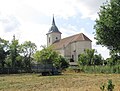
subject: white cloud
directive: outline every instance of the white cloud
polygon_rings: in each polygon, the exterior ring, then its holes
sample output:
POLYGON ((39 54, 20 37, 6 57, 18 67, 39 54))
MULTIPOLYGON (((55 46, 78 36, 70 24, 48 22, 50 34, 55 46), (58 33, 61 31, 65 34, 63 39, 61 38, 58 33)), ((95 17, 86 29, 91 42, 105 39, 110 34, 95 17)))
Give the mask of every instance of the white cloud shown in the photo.
POLYGON ((76 14, 74 7, 73 8, 71 0, 33 0, 35 1, 31 0, 32 1, 28 0, 24 0, 26 1, 24 3, 35 9, 40 12, 44 14, 49 16, 50 15, 54 13, 56 16, 61 16, 65 18, 73 16, 76 14))
POLYGON ((8 16, 4 17, 3 15, 0 15, 0 21, 3 26, 4 31, 7 32, 8 32, 12 31, 17 30, 20 25, 19 21, 13 16, 8 16))
POLYGON ((41 14, 48 16, 49 16, 54 13, 57 17, 58 16, 68 19, 66 18, 72 17, 78 14, 78 13, 82 14, 82 18, 88 18, 95 19, 97 17, 97 13, 99 9, 99 6, 103 4, 102 3, 106 1, 107 0, 91 0, 93 1, 87 0, 5 0, 3 1, 4 0, 0 1, 0 11, 2 11, 2 13, 9 14, 17 15, 18 16, 25 19, 26 18, 28 18, 35 13, 38 12, 41 14))
POLYGON ((19 42, 22 43, 25 41, 33 41, 31 42, 35 43, 38 47, 39 50, 41 45, 46 45, 47 41, 46 40, 46 33, 48 32, 48 28, 49 26, 48 25, 44 25, 43 23, 43 25, 31 23, 32 22, 26 22, 22 24, 23 25, 19 27, 19 30, 12 31, 8 32, 2 31, 3 30, 2 26, 0 26, 0 30, 1 28, 0 33, 1 31, 0 35, 1 37, 7 40, 10 40, 11 41, 14 34, 16 35, 16 39, 19 39, 19 42))
MULTIPOLYGON (((87 0, 24 0, 25 7, 26 6, 28 6, 38 11, 43 14, 48 15, 48 16, 54 13, 57 17, 58 16, 62 17, 66 19, 70 17, 72 17, 78 14, 78 13, 82 14, 82 18, 92 18, 90 19, 94 20, 98 17, 97 12, 98 12, 100 7, 106 0, 91 0, 93 1, 87 0)), ((28 11, 29 13, 29 10, 28 11)))
POLYGON ((49 26, 48 25, 44 25, 43 23, 43 25, 30 23, 31 22, 28 23, 27 21, 24 25, 23 23, 23 26, 20 28, 21 32, 20 38, 19 38, 21 42, 24 42, 24 40, 30 41, 29 40, 35 43, 38 47, 38 48, 42 45, 46 45, 47 41, 46 40, 46 33, 48 32, 48 28, 49 26))
POLYGON ((77 0, 78 3, 75 3, 75 5, 78 9, 81 14, 82 14, 82 18, 92 18, 90 19, 94 20, 98 17, 97 12, 98 12, 101 5, 103 5, 103 3, 107 0, 77 0))
MULTIPOLYGON (((48 17, 52 16, 52 14, 55 14, 55 16, 60 18, 61 17, 65 19, 71 19, 69 18, 78 16, 84 19, 85 18, 89 18, 93 20, 97 17, 97 13, 99 10, 99 6, 106 0, 0 0, 0 37, 10 40, 11 40, 13 35, 15 34, 18 39, 21 41, 19 42, 24 42, 25 40, 29 40, 36 43, 38 46, 46 44, 46 34, 48 31, 50 27, 49 23, 43 24, 42 22, 48 17), (3 22, 7 20, 7 24, 6 22, 3 22), (9 32, 6 31, 10 30, 9 31, 9 32)), ((77 30, 76 25, 71 25, 69 24, 65 26, 67 27, 61 27, 59 30, 63 33, 61 37, 65 37, 82 32, 90 38, 93 42, 93 48, 97 49, 97 50, 105 56, 105 54, 106 49, 99 46, 94 46, 96 45, 95 42, 94 37, 93 35, 88 33, 84 28, 80 28, 79 32, 78 29, 77 30)), ((106 52, 107 54, 108 52, 108 51, 106 52)))

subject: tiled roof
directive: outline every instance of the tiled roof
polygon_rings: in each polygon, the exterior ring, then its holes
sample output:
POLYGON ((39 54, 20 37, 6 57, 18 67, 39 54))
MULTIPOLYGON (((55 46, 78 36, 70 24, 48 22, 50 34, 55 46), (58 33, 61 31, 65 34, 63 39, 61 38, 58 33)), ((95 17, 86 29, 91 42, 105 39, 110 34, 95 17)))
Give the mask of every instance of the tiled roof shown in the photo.
POLYGON ((56 43, 54 43, 51 45, 55 48, 53 49, 59 49, 65 47, 69 44, 76 41, 91 41, 92 42, 89 38, 82 33, 74 35, 73 36, 67 37, 55 42, 56 43))

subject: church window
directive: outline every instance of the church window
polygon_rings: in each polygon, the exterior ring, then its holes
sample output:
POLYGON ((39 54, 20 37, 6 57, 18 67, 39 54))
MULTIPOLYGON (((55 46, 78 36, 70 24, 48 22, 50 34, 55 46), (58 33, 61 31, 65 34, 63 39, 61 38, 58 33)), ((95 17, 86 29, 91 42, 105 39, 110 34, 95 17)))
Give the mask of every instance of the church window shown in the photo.
POLYGON ((49 38, 49 44, 50 42, 50 36, 49 38))
POLYGON ((58 38, 59 37, 56 37, 56 41, 58 38))

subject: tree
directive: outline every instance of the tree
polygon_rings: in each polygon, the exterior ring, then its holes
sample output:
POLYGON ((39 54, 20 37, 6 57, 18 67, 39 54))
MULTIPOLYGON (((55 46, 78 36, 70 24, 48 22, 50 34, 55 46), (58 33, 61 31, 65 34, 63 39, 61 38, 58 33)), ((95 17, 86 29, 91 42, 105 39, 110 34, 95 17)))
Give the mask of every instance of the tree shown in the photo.
POLYGON ((100 7, 100 12, 98 13, 99 17, 100 18, 96 20, 96 23, 94 27, 96 31, 95 38, 97 40, 97 44, 101 44, 101 45, 105 46, 111 50, 115 50, 118 54, 119 56, 120 54, 120 1, 118 0, 110 0, 110 2, 106 2, 103 6, 100 7))
POLYGON ((89 63, 89 65, 93 65, 94 63, 93 58, 94 60, 94 56, 95 50, 93 49, 86 49, 85 52, 86 55, 89 63))
POLYGON ((20 65, 18 61, 20 60, 16 60, 19 58, 17 58, 20 54, 19 55, 20 51, 20 48, 19 41, 15 39, 15 36, 13 36, 13 40, 12 41, 9 45, 9 55, 7 59, 11 60, 12 61, 11 65, 13 69, 19 65, 20 65))
POLYGON ((93 65, 94 63, 94 56, 95 50, 93 49, 85 49, 83 54, 80 54, 78 59, 79 63, 79 64, 84 65, 93 65))
POLYGON ((68 67, 69 67, 69 63, 67 61, 64 57, 60 55, 59 58, 60 62, 59 60, 60 66, 60 68, 64 69, 68 67))
POLYGON ((34 59, 38 62, 51 61, 53 58, 54 60, 54 57, 58 56, 56 52, 51 49, 53 48, 50 47, 46 48, 45 46, 41 46, 44 48, 40 51, 36 51, 36 53, 34 55, 34 59))
POLYGON ((101 55, 99 54, 97 55, 96 53, 94 56, 94 64, 97 65, 103 65, 104 64, 104 60, 103 60, 101 55))
POLYGON ((104 60, 103 60, 101 55, 99 54, 95 54, 95 50, 93 49, 86 49, 84 53, 79 55, 78 62, 79 64, 84 66, 85 65, 102 65, 104 60))
POLYGON ((25 65, 26 70, 30 70, 31 66, 32 56, 37 49, 36 45, 35 44, 35 43, 30 42, 32 41, 25 41, 21 46, 21 52, 23 55, 24 67, 25 65))
POLYGON ((83 65, 88 65, 89 64, 88 59, 86 55, 87 54, 82 53, 84 54, 80 54, 78 60, 79 64, 85 66, 83 65))
POLYGON ((8 50, 7 49, 8 45, 8 41, 5 40, 0 38, 0 63, 2 68, 4 68, 5 63, 5 59, 8 54, 8 50))
POLYGON ((60 56, 58 52, 54 51, 51 47, 47 47, 47 48, 43 46, 43 49, 41 51, 37 51, 34 55, 34 59, 38 62, 47 63, 45 62, 50 63, 52 63, 54 67, 59 68, 63 68, 63 69, 67 67, 68 67, 68 63, 65 59, 64 57, 60 56))

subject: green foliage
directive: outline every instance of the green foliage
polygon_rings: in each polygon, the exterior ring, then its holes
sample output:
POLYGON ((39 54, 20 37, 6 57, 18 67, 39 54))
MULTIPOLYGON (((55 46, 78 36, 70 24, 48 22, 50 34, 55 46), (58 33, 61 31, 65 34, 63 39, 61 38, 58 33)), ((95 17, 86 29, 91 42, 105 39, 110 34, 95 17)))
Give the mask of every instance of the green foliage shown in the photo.
POLYGON ((107 90, 108 91, 113 91, 115 85, 113 84, 111 79, 109 79, 107 85, 107 87, 106 86, 105 82, 104 84, 103 82, 100 86, 101 91, 105 91, 105 88, 107 88, 107 90))
POLYGON ((78 61, 79 65, 102 65, 103 64, 103 60, 101 55, 99 54, 100 55, 95 54, 95 50, 93 49, 87 49, 86 48, 85 53, 79 55, 78 61))
POLYGON ((37 48, 34 42, 33 44, 31 41, 25 41, 22 45, 21 43, 20 50, 20 51, 23 56, 23 62, 24 60, 23 64, 24 63, 23 67, 24 65, 25 69, 29 71, 31 68, 32 57, 35 52, 37 49, 35 48, 37 48))
POLYGON ((59 55, 59 67, 62 69, 68 68, 69 64, 65 58, 63 56, 59 55))
POLYGON ((113 91, 115 85, 113 84, 111 79, 109 80, 108 81, 107 90, 109 91, 113 91))
POLYGON ((99 14, 99 19, 96 20, 96 23, 94 28, 96 29, 95 39, 97 40, 97 44, 99 44, 103 45, 107 47, 111 50, 115 50, 118 53, 120 53, 120 37, 119 39, 120 35, 120 1, 118 0, 110 0, 110 2, 106 2, 103 6, 101 6, 99 14))
POLYGON ((98 55, 96 54, 95 53, 94 57, 93 61, 94 59, 94 65, 102 65, 104 61, 102 58, 102 57, 99 53, 98 55))
POLYGON ((8 54, 8 50, 7 49, 8 45, 8 41, 5 40, 0 38, 0 67, 4 68, 5 64, 5 59, 8 54))
POLYGON ((105 65, 107 66, 101 66, 103 65, 99 66, 80 66, 80 70, 86 73, 107 73, 105 74, 112 73, 120 73, 120 65, 111 66, 105 65))
POLYGON ((42 47, 44 48, 40 51, 36 51, 36 53, 34 55, 34 59, 39 62, 46 61, 53 61, 58 59, 58 53, 54 51, 53 51, 51 47, 45 48, 47 47, 42 47))
POLYGON ((93 49, 89 50, 91 49, 87 49, 86 48, 85 53, 87 57, 87 59, 89 63, 89 65, 93 65, 94 63, 93 58, 94 60, 94 56, 95 50, 93 49))
POLYGON ((2 70, 1 74, 2 73, 9 73, 10 71, 10 73, 14 72, 12 73, 18 72, 19 68, 20 69, 26 70, 24 71, 27 72, 27 70, 23 68, 28 68, 28 70, 31 69, 31 62, 33 58, 32 57, 33 54, 36 50, 36 45, 30 41, 26 41, 22 44, 20 46, 19 42, 15 37, 14 35, 13 38, 11 42, 5 40, 1 38, 0 39, 0 70, 2 70), (9 70, 9 71, 7 70, 8 68, 9 70))
POLYGON ((107 65, 112 66, 116 65, 120 65, 120 60, 119 56, 114 55, 116 56, 111 56, 111 58, 107 58, 106 61, 107 61, 107 65))
POLYGON ((20 51, 19 47, 20 49, 19 41, 15 39, 15 36, 13 36, 13 40, 12 41, 9 45, 9 59, 11 59, 12 63, 12 68, 18 67, 17 66, 18 64, 17 63, 18 59, 17 61, 17 56, 19 56, 20 51))
POLYGON ((79 62, 78 60, 79 65, 88 65, 89 61, 88 63, 87 56, 84 54, 80 54, 79 59, 78 57, 79 62))
POLYGON ((21 46, 21 54, 22 52, 24 56, 28 57, 32 55, 37 49, 35 48, 37 48, 34 42, 33 44, 31 41, 25 41, 21 46))
POLYGON ((51 48, 52 47, 46 47, 48 48, 44 47, 43 48, 41 51, 37 51, 34 55, 34 59, 38 62, 40 62, 44 63, 45 61, 49 63, 50 62, 52 62, 53 66, 57 68, 62 68, 63 69, 67 67, 68 67, 68 63, 65 59, 64 57, 63 59, 63 57, 58 54, 60 53, 58 53, 51 48))

